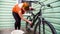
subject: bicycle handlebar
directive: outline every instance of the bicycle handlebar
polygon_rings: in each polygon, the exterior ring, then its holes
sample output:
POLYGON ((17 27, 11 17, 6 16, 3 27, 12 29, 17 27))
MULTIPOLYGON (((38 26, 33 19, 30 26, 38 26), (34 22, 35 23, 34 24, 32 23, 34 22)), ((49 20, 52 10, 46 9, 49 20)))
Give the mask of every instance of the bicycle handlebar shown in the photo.
MULTIPOLYGON (((45 5, 43 2, 35 1, 27 1, 33 3, 37 3, 42 6, 39 8, 43 8, 41 7, 46 6, 52 8, 53 8, 50 4, 60 1, 60 0, 56 1, 49 3, 45 5)), ((31 11, 30 13, 33 15, 34 15, 31 11)), ((41 10, 42 9, 40 9, 40 10, 41 10)))
POLYGON ((37 2, 42 6, 46 6, 51 8, 53 7, 49 4, 45 5, 43 2, 37 2))
POLYGON ((55 1, 47 4, 45 5, 43 2, 48 1, 46 0, 42 2, 37 1, 27 1, 33 3, 37 3, 41 5, 42 6, 46 6, 52 8, 53 8, 50 4, 57 2, 59 2, 60 0, 55 1))
POLYGON ((41 5, 42 6, 46 6, 51 8, 53 7, 49 4, 45 5, 43 2, 35 1, 28 1, 32 3, 37 3, 41 5))

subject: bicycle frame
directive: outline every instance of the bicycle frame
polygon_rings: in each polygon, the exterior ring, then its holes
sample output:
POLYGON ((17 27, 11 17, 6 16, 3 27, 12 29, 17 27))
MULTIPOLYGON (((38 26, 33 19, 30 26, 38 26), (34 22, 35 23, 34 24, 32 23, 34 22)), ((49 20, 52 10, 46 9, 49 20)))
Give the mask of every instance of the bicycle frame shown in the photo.
MULTIPOLYGON (((33 27, 35 23, 39 17, 39 16, 42 17, 42 9, 41 9, 44 5, 45 4, 41 5, 39 12, 35 15, 31 12, 30 13, 32 14, 33 18, 33 22, 31 27, 33 27)), ((41 3, 42 2, 38 3, 41 4, 41 3)))

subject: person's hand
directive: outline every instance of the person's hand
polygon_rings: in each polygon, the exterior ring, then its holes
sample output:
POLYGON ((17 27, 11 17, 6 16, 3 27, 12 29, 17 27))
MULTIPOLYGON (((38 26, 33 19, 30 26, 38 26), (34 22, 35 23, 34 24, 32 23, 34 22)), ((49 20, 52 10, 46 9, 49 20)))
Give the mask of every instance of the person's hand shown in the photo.
POLYGON ((31 8, 31 10, 36 10, 33 8, 31 8))
POLYGON ((29 9, 32 10, 36 10, 33 8, 29 9))
POLYGON ((31 7, 28 9, 32 10, 36 10, 34 8, 31 7))
POLYGON ((28 21, 31 26, 32 24, 32 22, 30 21, 28 21))

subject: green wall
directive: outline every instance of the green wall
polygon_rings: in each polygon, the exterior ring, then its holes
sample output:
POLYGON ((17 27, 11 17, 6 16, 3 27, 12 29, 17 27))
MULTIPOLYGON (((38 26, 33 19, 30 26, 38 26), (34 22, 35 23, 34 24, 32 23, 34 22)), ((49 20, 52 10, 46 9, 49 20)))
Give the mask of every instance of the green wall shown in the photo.
MULTIPOLYGON (((12 12, 12 8, 15 4, 17 1, 13 0, 0 0, 0 28, 13 28, 14 26, 14 24, 15 20, 13 19, 12 12)), ((50 24, 54 24, 53 25, 56 29, 57 33, 60 34, 60 6, 59 8, 60 4, 60 0, 59 2, 54 2, 56 3, 51 4, 54 8, 53 9, 46 7, 43 11, 43 17, 48 21, 52 23, 50 24), (57 7, 56 8, 56 6, 57 6, 57 7)), ((58 0, 47 0, 49 1, 47 1, 43 3, 47 4, 58 0)), ((35 5, 34 3, 33 7, 36 6, 34 7, 38 10, 33 13, 36 13, 38 11, 39 7, 38 6, 40 5, 35 5)), ((25 28, 25 21, 20 21, 23 23, 21 24, 23 28, 24 26, 25 28)), ((39 1, 41 1, 39 0, 37 0, 39 1)), ((44 0, 41 0, 42 1, 44 0)))

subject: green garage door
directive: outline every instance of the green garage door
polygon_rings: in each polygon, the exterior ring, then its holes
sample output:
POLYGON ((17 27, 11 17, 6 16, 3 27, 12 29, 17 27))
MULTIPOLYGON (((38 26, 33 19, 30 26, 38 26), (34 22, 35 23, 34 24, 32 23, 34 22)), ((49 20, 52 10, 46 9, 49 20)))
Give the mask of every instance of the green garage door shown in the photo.
MULTIPOLYGON (((12 8, 15 4, 17 1, 15 0, 0 0, 0 28, 12 28, 14 25, 15 20, 13 19, 12 12, 12 8)), ((23 20, 22 25, 24 25, 24 21, 23 20)))
MULTIPOLYGON (((13 28, 14 26, 14 22, 15 22, 13 18, 11 10, 12 10, 12 8, 17 1, 15 0, 0 0, 0 28, 13 28)), ((53 25, 56 29, 57 33, 60 34, 60 1, 50 4, 54 7, 53 10, 50 8, 49 9, 45 8, 43 11, 43 17, 48 21, 52 23, 50 24, 54 24, 53 25), (56 8, 56 6, 57 6, 57 7, 56 8)), ((47 4, 58 0, 49 0, 43 3, 47 4)), ((25 27, 25 23, 26 22, 22 21, 22 27, 25 27)), ((39 0, 37 0, 39 1, 41 0, 39 0)), ((33 6, 35 6, 34 4, 33 6)), ((43 1, 45 0, 42 0, 43 1)), ((36 10, 36 12, 37 12, 37 11, 36 10)), ((26 16, 25 15, 25 17, 26 17, 26 16)))

